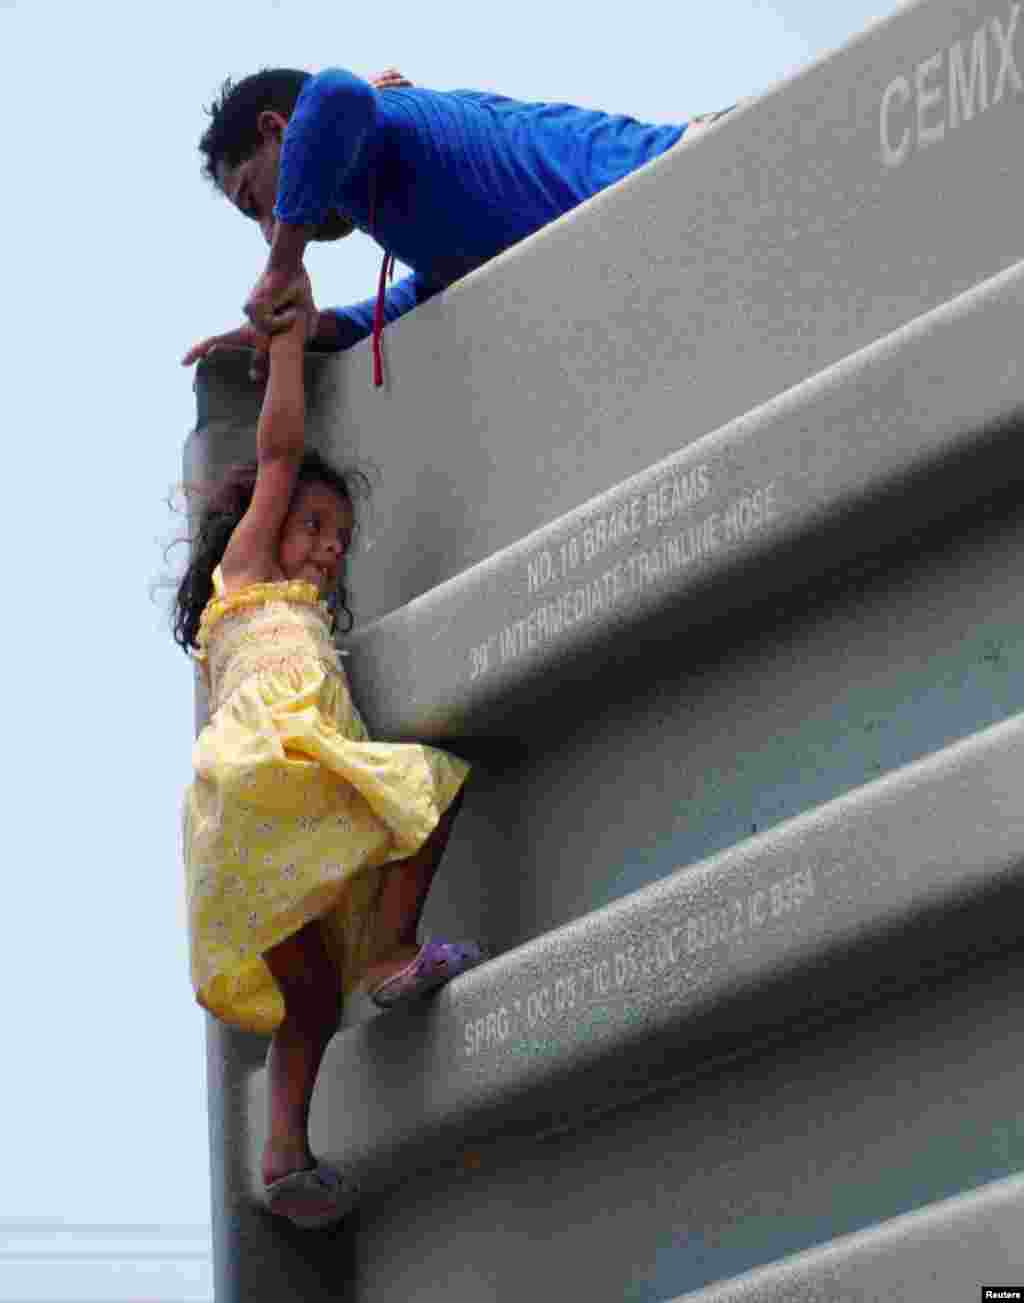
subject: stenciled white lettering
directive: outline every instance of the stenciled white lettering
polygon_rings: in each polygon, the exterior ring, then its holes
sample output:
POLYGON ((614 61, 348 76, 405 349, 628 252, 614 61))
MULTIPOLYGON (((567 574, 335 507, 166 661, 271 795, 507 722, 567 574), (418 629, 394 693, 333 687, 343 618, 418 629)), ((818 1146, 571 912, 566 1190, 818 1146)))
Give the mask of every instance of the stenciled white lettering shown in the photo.
POLYGON ((962 121, 971 121, 975 113, 975 98, 977 94, 978 112, 984 112, 988 106, 987 49, 986 29, 984 25, 975 32, 971 46, 971 60, 969 81, 965 72, 962 46, 959 41, 950 47, 949 70, 949 121, 951 129, 956 129, 962 121))
POLYGON ((1016 2, 1011 8, 1009 23, 1005 34, 998 18, 992 17, 992 29, 999 47, 1001 59, 996 87, 992 99, 993 105, 1001 101, 1007 77, 1011 80, 1014 91, 1018 93, 1024 88, 1014 57, 1012 44, 1020 12, 1020 5, 1016 2))
POLYGON ((969 66, 965 55, 963 40, 957 40, 945 50, 936 51, 917 63, 911 77, 900 73, 885 86, 881 97, 879 127, 881 160, 890 169, 902 166, 914 149, 924 149, 948 138, 947 127, 951 133, 1002 101, 1008 88, 1016 95, 1024 91, 1024 84, 1016 60, 1014 44, 1020 13, 1020 3, 1012 3, 1006 24, 994 15, 975 30, 970 39, 969 66), (994 60, 989 59, 990 43, 999 58, 994 87, 990 89, 990 73, 994 60), (914 104, 908 120, 907 111, 914 104))
POLYGON ((915 71, 917 122, 917 139, 919 146, 924 147, 941 141, 945 134, 945 115, 941 114, 928 126, 927 115, 934 106, 941 105, 943 101, 943 91, 940 83, 929 87, 928 82, 933 76, 937 78, 942 69, 943 55, 939 53, 920 63, 915 71))
POLYGON ((630 546, 628 553, 598 573, 541 602, 471 649, 470 681, 564 636, 577 625, 603 617, 625 599, 656 587, 674 574, 707 561, 723 548, 738 546, 773 523, 782 514, 774 481, 738 495, 719 510, 661 535, 651 546, 639 546, 644 530, 659 530, 684 516, 690 507, 706 498, 711 487, 708 467, 701 465, 685 473, 665 478, 649 493, 629 498, 596 518, 555 548, 545 548, 526 561, 528 594, 548 586, 553 577, 567 577, 576 565, 587 564, 612 548, 630 546), (556 557, 565 558, 560 571, 556 557))
POLYGON ((501 1005, 463 1023, 461 1057, 470 1059, 542 1032, 557 1018, 583 1017, 587 1009, 619 997, 637 996, 648 984, 660 980, 674 981, 695 959, 744 940, 747 936, 803 909, 819 893, 811 867, 804 867, 753 890, 734 895, 670 924, 662 922, 637 940, 609 949, 600 959, 589 959, 583 966, 563 969, 542 985, 516 995, 506 994, 501 1005))
POLYGON ((909 127, 904 128, 899 144, 894 146, 889 132, 890 116, 894 101, 898 100, 900 109, 909 103, 911 96, 910 84, 905 77, 899 76, 888 84, 883 94, 881 109, 881 143, 883 160, 888 167, 897 167, 906 159, 911 147, 911 135, 909 127))

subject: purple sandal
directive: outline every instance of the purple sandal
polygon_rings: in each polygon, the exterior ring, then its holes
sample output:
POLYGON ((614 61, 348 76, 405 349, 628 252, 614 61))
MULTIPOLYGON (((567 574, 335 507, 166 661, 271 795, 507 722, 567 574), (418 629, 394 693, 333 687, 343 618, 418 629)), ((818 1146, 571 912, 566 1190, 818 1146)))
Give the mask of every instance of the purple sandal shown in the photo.
POLYGON ((437 941, 428 941, 421 946, 417 955, 400 971, 381 983, 368 994, 378 1007, 389 1009, 396 1005, 417 999, 445 984, 453 978, 479 965, 486 958, 483 949, 474 942, 461 943, 437 941))

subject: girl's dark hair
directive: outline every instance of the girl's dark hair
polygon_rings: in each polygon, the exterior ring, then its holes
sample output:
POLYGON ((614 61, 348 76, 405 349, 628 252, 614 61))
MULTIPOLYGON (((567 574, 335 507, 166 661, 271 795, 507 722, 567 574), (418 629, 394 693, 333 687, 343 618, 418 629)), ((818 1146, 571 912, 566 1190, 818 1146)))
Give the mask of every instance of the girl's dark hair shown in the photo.
POLYGON ((204 158, 203 173, 212 183, 217 184, 217 166, 223 162, 232 168, 255 153, 262 140, 257 124, 259 115, 266 110, 276 111, 286 118, 291 116, 302 89, 311 74, 300 70, 278 68, 262 70, 235 83, 228 77, 222 84, 220 94, 206 111, 212 120, 199 141, 199 149, 204 158))
MULTIPOLYGON (((213 571, 221 561, 231 535, 251 503, 257 477, 257 464, 253 462, 231 468, 212 485, 187 485, 185 491, 189 498, 199 498, 203 504, 192 536, 190 561, 177 587, 173 609, 173 632, 175 640, 186 652, 196 645, 202 611, 213 594, 213 571)), ((354 496, 362 496, 367 487, 364 476, 358 472, 343 474, 335 470, 314 450, 304 455, 296 481, 296 489, 301 483, 316 482, 327 484, 354 506, 354 496)), ((347 633, 354 623, 345 584, 340 580, 326 601, 337 623, 339 611, 346 622, 340 629, 347 633)))

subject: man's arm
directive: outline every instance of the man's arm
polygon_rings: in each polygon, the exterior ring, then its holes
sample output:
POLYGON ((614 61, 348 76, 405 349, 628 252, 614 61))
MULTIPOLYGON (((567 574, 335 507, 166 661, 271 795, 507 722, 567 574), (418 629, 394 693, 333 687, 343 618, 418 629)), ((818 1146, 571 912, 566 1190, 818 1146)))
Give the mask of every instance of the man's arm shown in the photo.
MULTIPOLYGON (((312 348, 327 351, 336 351, 350 347, 372 333, 376 299, 372 298, 355 304, 320 311, 316 335, 311 341, 312 348)), ((388 323, 400 317, 438 292, 438 287, 428 287, 421 276, 413 274, 391 285, 385 294, 384 307, 384 321, 388 323)))
POLYGON ((376 126, 376 91, 366 82, 341 69, 329 69, 310 78, 303 87, 283 135, 277 197, 273 216, 277 218, 266 267, 245 305, 245 312, 256 327, 271 332, 291 322, 290 299, 301 270, 305 247, 329 211, 339 184, 359 163, 376 126))
POLYGON ((342 69, 329 69, 311 78, 300 94, 282 143, 282 158, 275 214, 278 220, 268 265, 278 268, 295 268, 301 260, 315 225, 331 205, 335 185, 355 166, 376 124, 375 90, 407 88, 413 84, 392 67, 365 82, 342 69))
POLYGON ((284 134, 275 214, 280 224, 297 227, 315 225, 323 221, 339 186, 360 161, 376 127, 376 92, 367 82, 342 69, 328 69, 312 77, 303 88, 284 134))
MULTIPOLYGON (((372 333, 376 299, 372 298, 356 304, 316 311, 310 307, 311 323, 308 348, 320 352, 336 352, 349 348, 372 333)), ((271 337, 246 324, 232 331, 206 338, 194 345, 182 359, 183 365, 191 365, 218 349, 245 348, 254 350, 249 374, 255 382, 265 381, 267 372, 267 348, 271 337)), ((391 322, 439 292, 437 287, 428 287, 418 275, 410 275, 390 286, 385 294, 384 321, 391 322)))

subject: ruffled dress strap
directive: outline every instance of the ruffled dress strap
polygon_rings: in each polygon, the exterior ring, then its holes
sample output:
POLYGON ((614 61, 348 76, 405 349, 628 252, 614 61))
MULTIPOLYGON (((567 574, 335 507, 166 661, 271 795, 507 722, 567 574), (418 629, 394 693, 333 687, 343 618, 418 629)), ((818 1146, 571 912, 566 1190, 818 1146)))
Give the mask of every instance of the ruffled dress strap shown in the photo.
POLYGON ((212 601, 225 598, 225 586, 221 567, 218 563, 212 573, 213 596, 204 608, 201 616, 200 629, 198 635, 198 645, 191 651, 192 659, 198 663, 203 671, 207 672, 209 659, 206 645, 210 626, 206 618, 212 601))
POLYGON ((330 627, 331 617, 326 603, 322 601, 315 585, 303 580, 276 580, 257 582, 245 585, 229 593, 225 591, 225 586, 220 566, 213 571, 214 594, 202 612, 197 640, 201 652, 207 651, 211 630, 224 616, 243 609, 263 606, 270 602, 284 602, 315 607, 330 627))

